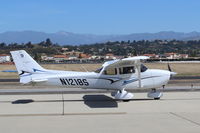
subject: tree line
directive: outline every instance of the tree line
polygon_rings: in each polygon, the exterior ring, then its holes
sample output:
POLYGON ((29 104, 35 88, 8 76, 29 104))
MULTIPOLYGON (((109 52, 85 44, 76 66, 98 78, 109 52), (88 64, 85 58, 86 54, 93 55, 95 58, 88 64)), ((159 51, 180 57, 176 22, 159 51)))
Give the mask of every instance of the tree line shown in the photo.
POLYGON ((153 54, 162 54, 172 52, 183 54, 189 54, 189 56, 193 57, 200 56, 200 40, 180 41, 182 40, 156 40, 148 41, 150 40, 130 41, 118 41, 110 42, 110 41, 103 43, 88 44, 80 45, 61 45, 54 43, 48 38, 46 40, 39 43, 34 43, 34 44, 30 42, 20 44, 16 43, 7 44, 2 42, 1 44, 0 42, 0 54, 5 53, 9 54, 8 53, 12 50, 16 50, 23 49, 27 51, 33 55, 37 56, 43 53, 46 53, 47 55, 60 54, 63 52, 62 49, 63 47, 69 49, 66 51, 71 51, 73 50, 82 52, 86 54, 97 55, 104 55, 108 53, 111 53, 115 55, 123 56, 132 55, 153 54))

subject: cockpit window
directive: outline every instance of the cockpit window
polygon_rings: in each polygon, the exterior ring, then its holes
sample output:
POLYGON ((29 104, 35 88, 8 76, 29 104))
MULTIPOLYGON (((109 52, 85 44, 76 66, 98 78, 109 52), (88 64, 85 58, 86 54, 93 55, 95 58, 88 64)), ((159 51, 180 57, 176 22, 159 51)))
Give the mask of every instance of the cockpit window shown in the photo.
MULTIPOLYGON (((135 73, 135 69, 134 66, 131 66, 127 67, 123 67, 119 68, 119 74, 124 74, 135 73)), ((108 75, 116 75, 117 73, 117 68, 109 68, 103 72, 105 73, 103 74, 108 75)), ((145 65, 141 64, 141 72, 144 72, 148 69, 145 65)), ((103 68, 103 67, 96 70, 95 69, 95 73, 100 73, 103 68)))
POLYGON ((115 68, 109 68, 105 70, 104 73, 106 75, 116 75, 117 73, 117 69, 115 68))
POLYGON ((102 66, 100 69, 99 67, 96 71, 95 69, 95 73, 100 73, 103 68, 102 66))
POLYGON ((127 67, 119 68, 119 72, 120 74, 124 74, 135 73, 135 71, 134 66, 129 66, 131 67, 127 67))
POLYGON ((145 65, 141 64, 141 72, 144 72, 148 69, 145 65))

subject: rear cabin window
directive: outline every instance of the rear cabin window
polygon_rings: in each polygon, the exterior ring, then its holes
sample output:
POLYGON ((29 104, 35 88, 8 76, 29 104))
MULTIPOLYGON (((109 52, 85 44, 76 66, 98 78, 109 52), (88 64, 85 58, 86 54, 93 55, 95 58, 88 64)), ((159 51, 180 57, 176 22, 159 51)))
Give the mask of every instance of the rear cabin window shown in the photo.
POLYGON ((103 72, 105 73, 103 74, 108 75, 117 75, 117 69, 115 68, 109 68, 103 72))
POLYGON ((135 73, 135 71, 134 66, 129 66, 131 67, 127 67, 119 68, 119 72, 120 74, 124 74, 135 73))

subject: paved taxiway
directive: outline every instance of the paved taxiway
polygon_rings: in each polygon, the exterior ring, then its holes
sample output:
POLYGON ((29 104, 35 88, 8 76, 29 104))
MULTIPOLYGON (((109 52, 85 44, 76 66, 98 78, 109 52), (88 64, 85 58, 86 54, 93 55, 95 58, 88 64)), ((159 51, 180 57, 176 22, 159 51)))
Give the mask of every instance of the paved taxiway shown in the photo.
POLYGON ((0 131, 3 133, 9 133, 13 132, 18 133, 53 133, 57 132, 61 133, 72 132, 79 132, 86 133, 91 132, 96 133, 109 132, 116 132, 114 133, 122 132, 141 133, 139 132, 162 133, 176 132, 187 133, 200 133, 200 91, 194 92, 165 92, 164 97, 160 100, 152 100, 146 98, 146 93, 135 93, 134 99, 129 102, 122 102, 113 100, 108 93, 72 94, 65 94, 27 95, 0 95, 0 131))

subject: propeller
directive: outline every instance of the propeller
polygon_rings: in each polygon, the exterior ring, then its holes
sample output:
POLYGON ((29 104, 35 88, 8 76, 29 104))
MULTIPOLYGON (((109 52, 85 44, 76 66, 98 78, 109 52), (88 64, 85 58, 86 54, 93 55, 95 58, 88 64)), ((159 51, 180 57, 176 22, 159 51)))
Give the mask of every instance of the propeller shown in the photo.
POLYGON ((172 71, 170 66, 168 62, 168 70, 171 72, 172 71))
POLYGON ((170 72, 170 78, 171 78, 177 74, 176 72, 173 72, 168 62, 168 69, 170 72))

